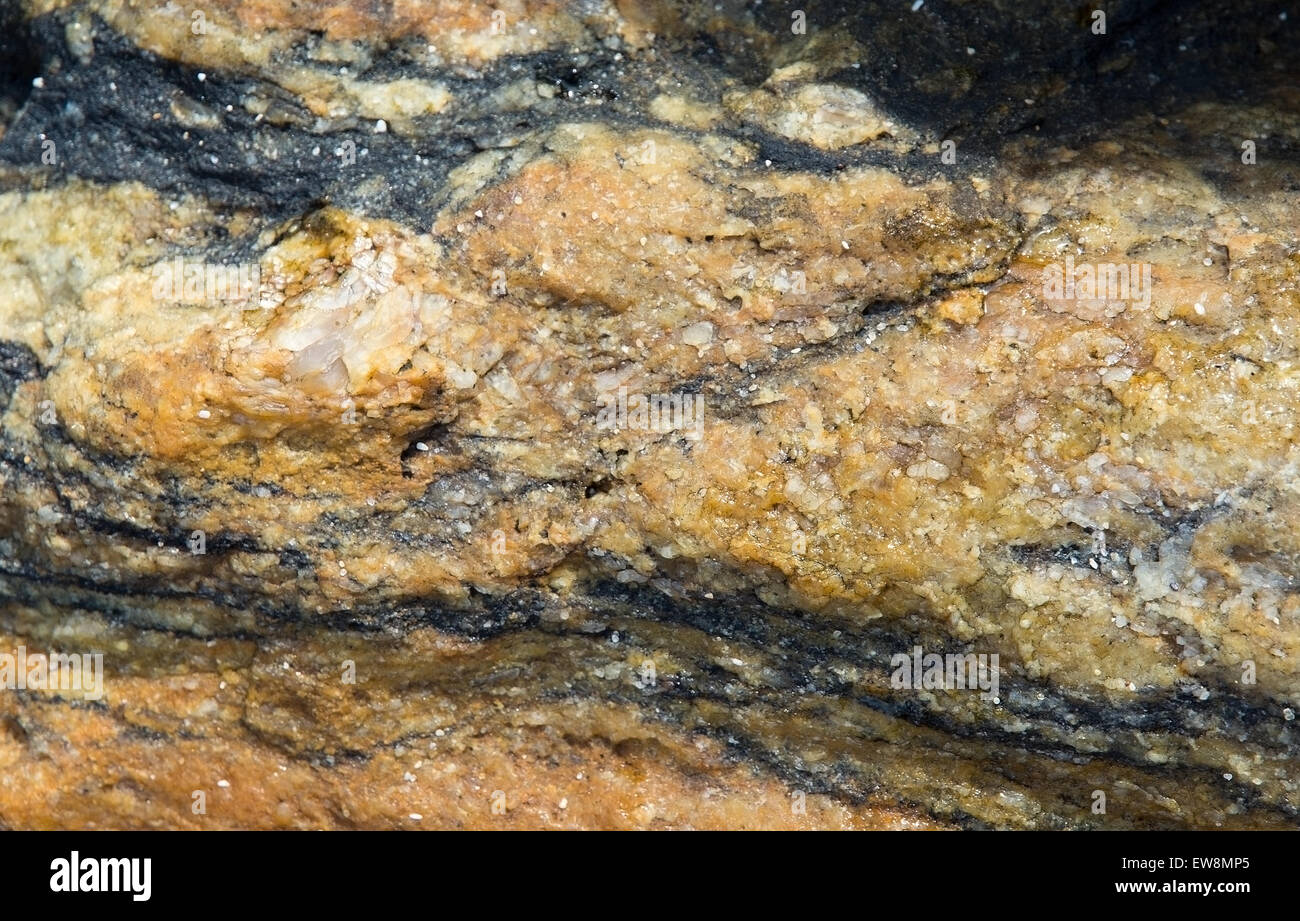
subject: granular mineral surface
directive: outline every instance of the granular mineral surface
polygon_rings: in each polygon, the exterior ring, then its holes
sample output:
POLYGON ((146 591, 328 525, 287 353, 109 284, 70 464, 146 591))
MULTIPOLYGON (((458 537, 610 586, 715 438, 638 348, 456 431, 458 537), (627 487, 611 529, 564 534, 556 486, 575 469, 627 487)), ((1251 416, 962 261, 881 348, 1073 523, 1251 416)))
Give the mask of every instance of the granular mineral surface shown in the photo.
POLYGON ((7 0, 0 22, 0 826, 12 828, 1295 828, 1300 822, 1300 444, 1300 86, 1295 26, 1279 3, 1113 1, 1101 18, 1060 3, 675 3, 664 0, 203 0, 7 0))

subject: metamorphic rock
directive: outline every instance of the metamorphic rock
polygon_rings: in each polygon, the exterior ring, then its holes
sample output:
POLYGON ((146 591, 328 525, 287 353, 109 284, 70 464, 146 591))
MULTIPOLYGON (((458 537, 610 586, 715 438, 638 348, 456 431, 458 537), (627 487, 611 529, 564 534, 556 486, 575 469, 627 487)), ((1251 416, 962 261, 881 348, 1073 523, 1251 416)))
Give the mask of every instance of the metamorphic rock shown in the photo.
POLYGON ((820 2, 620 0, 0 0, 0 826, 11 828, 1294 828, 1300 825, 1300 90, 1296 20, 1280 2, 820 2))

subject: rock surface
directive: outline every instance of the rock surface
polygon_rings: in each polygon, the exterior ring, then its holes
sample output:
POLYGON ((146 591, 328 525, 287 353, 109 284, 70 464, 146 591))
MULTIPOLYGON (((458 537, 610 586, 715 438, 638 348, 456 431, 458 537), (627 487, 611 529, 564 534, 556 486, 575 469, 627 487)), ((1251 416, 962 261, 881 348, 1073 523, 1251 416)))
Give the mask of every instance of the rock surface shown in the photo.
POLYGON ((1300 115, 1294 28, 1280 3, 1110 4, 1107 24, 1052 3, 807 4, 803 21, 778 4, 366 2, 30 0, 7 11, 0 112, 0 649, 103 654, 103 696, 71 690, 0 690, 0 823, 10 827, 430 827, 1295 828, 1300 636, 1300 447, 1300 115), (895 656, 923 652, 999 657, 996 691, 900 686, 895 656), (663 395, 666 419, 636 411, 663 395))

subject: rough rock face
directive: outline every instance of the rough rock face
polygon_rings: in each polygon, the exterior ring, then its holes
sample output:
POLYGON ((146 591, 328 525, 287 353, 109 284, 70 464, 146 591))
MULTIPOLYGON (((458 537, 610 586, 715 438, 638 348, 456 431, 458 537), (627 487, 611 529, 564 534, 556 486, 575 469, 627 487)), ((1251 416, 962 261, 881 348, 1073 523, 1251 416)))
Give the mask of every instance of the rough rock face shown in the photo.
POLYGON ((28 0, 0 17, 0 686, 7 652, 103 654, 100 689, 0 688, 0 823, 10 827, 1296 827, 1300 744, 1300 446, 1300 117, 1295 30, 1281 3, 1110 4, 1105 20, 1056 3, 770 4, 528 0, 371 2, 28 0), (916 656, 993 657, 995 686, 904 681, 916 656))

